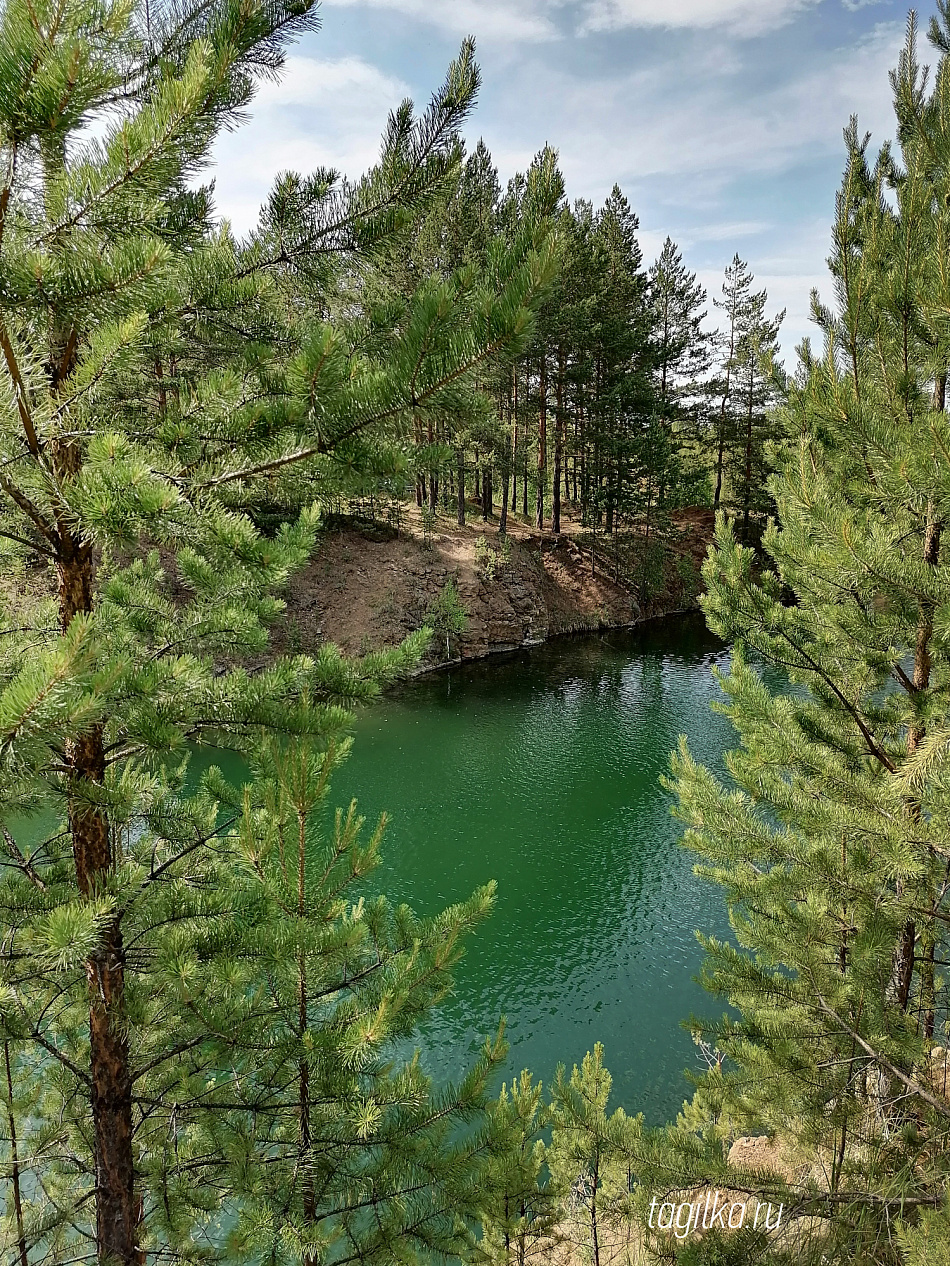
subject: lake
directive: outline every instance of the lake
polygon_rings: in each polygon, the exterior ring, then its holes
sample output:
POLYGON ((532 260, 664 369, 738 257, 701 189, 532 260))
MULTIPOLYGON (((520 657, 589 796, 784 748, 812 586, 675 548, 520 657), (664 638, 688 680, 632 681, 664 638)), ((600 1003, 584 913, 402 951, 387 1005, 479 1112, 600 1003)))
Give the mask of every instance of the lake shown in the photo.
POLYGON ((682 732, 696 757, 720 771, 723 752, 736 742, 729 722, 708 707, 721 694, 711 669, 729 658, 699 617, 675 617, 609 636, 569 640, 416 679, 359 717, 353 754, 335 779, 330 803, 343 806, 353 796, 371 824, 385 808, 391 818, 373 887, 430 914, 493 878, 499 883, 496 911, 470 940, 456 975, 456 988, 419 1033, 424 1063, 437 1078, 456 1074, 505 1014, 511 1050, 505 1076, 529 1068, 547 1083, 559 1061, 571 1067, 600 1039, 614 1082, 612 1102, 657 1123, 674 1116, 691 1090, 683 1070, 700 1068, 699 1052, 680 1024, 691 1012, 718 1015, 725 1009, 693 981, 702 959, 694 929, 722 935, 729 929, 720 890, 693 875, 694 858, 677 844, 682 830, 658 781, 682 732))

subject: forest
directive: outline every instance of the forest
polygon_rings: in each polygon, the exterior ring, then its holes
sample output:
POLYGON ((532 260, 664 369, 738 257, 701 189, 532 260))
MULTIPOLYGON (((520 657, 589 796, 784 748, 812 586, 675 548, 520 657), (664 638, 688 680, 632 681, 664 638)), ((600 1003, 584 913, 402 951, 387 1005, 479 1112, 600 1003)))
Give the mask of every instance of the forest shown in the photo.
POLYGON ((950 1263, 950 1018, 944 973, 950 905, 950 585, 943 528, 950 509, 950 0, 920 35, 913 15, 892 81, 895 141, 871 140, 850 120, 829 253, 828 303, 813 295, 814 334, 788 373, 779 361, 780 314, 737 253, 709 298, 669 237, 655 262, 642 258, 637 215, 618 186, 601 206, 570 197, 551 146, 503 188, 488 147, 463 142, 481 82, 470 39, 421 113, 407 100, 387 119, 376 165, 356 179, 331 170, 281 174, 246 236, 220 217, 205 172, 216 136, 240 124, 261 81, 278 79, 291 45, 319 25, 313 0, 3 0, 0 4, 0 1081, 1 1255, 11 1266, 229 1263, 238 1266, 619 1264, 950 1263), (658 588, 685 509, 716 515, 699 598, 708 626, 730 649, 716 689, 733 737, 722 770, 703 763, 684 737, 661 779, 696 874, 714 889, 730 932, 702 937, 707 1018, 682 1016, 702 1057, 677 1118, 651 1125, 636 1101, 617 1106, 601 1042, 542 1081, 533 1070, 502 1076, 509 1050, 502 1016, 476 1056, 446 1081, 427 1072, 418 1034, 451 998, 463 952, 490 932, 494 881, 429 915, 374 888, 389 829, 333 797, 353 745, 354 717, 416 669, 431 643, 467 619, 453 588, 399 644, 347 655, 330 640, 292 646, 284 625, 288 588, 340 521, 423 532, 476 519, 500 557, 516 522, 543 542, 569 532, 591 564, 641 601, 658 588))

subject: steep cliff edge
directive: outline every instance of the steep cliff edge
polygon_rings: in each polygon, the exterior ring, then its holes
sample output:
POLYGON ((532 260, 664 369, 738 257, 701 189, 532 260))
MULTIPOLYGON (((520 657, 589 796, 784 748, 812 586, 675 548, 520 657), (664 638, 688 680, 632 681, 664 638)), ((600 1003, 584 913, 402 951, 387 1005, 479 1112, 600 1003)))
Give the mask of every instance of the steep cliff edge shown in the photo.
POLYGON ((472 659, 535 644, 561 634, 588 629, 625 627, 649 617, 694 606, 700 586, 699 568, 712 534, 712 511, 690 510, 677 515, 675 533, 660 552, 651 587, 628 587, 614 578, 612 560, 581 540, 570 527, 559 536, 537 533, 515 520, 504 543, 493 524, 477 520, 463 528, 441 518, 429 533, 415 512, 398 534, 373 524, 341 523, 324 532, 312 562, 292 579, 286 595, 287 611, 272 635, 275 650, 304 651, 325 639, 354 654, 397 643, 410 632, 430 622, 449 586, 449 604, 465 613, 465 627, 460 632, 442 628, 427 657, 426 668, 450 661, 472 659))

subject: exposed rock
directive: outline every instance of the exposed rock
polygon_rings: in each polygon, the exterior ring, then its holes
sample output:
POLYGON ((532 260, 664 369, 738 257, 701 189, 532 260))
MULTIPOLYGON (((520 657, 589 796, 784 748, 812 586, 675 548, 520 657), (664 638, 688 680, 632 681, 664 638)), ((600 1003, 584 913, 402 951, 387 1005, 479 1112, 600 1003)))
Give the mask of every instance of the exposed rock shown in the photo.
MULTIPOLYGON (((314 558, 288 585, 286 613, 273 632, 274 650, 310 650, 323 639, 335 642, 351 654, 396 644, 431 618, 430 609, 452 580, 469 621, 462 634, 434 637, 425 667, 534 645, 559 634, 589 629, 626 627, 640 620, 642 612, 633 594, 597 568, 593 571, 589 552, 580 550, 569 536, 540 535, 514 520, 504 546, 492 524, 459 528, 440 517, 430 545, 425 545, 410 510, 408 531, 397 537, 362 533, 355 526, 324 535, 314 558)), ((678 562, 691 557, 696 566, 705 552, 711 529, 711 516, 702 517, 684 526, 678 562)), ((660 594, 647 614, 683 608, 681 593, 660 594)))
POLYGON ((776 1172, 785 1175, 786 1164, 781 1146, 777 1140, 762 1136, 745 1136, 738 1138, 732 1143, 728 1155, 728 1162, 731 1167, 749 1170, 776 1172))

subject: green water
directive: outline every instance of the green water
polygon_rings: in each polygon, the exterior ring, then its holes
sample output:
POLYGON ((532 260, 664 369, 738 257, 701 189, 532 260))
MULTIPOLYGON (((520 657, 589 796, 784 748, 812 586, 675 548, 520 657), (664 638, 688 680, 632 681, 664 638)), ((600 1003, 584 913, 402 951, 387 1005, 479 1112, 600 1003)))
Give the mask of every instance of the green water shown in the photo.
MULTIPOLYGON (((691 1091, 683 1070, 699 1070, 698 1052, 680 1023, 692 1012, 719 1015, 724 1007, 693 982, 702 958, 693 930, 724 934, 728 927, 719 890, 693 876, 693 857, 677 845, 681 831, 658 779, 681 732, 687 734, 694 756, 717 769, 734 736, 727 721, 708 707, 720 693, 710 668, 728 657, 699 619, 675 618, 626 634, 566 641, 417 680, 375 705, 358 719, 353 755, 335 777, 330 806, 347 804, 353 796, 370 823, 385 809, 391 820, 372 888, 431 914, 494 878, 499 898, 491 917, 472 938, 456 974, 456 990, 428 1020, 418 1036, 424 1063, 439 1080, 458 1074, 505 1015, 511 1048, 505 1076, 527 1067, 548 1083, 559 1061, 571 1066, 600 1039, 614 1082, 613 1102, 656 1123, 672 1118, 691 1091)), ((229 752, 195 752, 193 773, 213 762, 238 781, 245 767, 229 752)), ((23 844, 39 838, 50 822, 41 814, 15 832, 23 844)))
POLYGON ((354 795, 370 822, 385 808, 392 817, 374 887, 429 914, 493 878, 499 883, 496 910, 471 941, 456 975, 456 989, 419 1034, 425 1063, 437 1077, 456 1073, 505 1014, 511 1049, 506 1074, 528 1067, 547 1082, 559 1062, 574 1063, 600 1039, 614 1080, 613 1101, 656 1122, 673 1117, 690 1091, 683 1069, 698 1069, 698 1052, 679 1022, 692 1012, 720 1014, 723 1008, 692 981, 702 959, 693 929, 722 934, 728 928, 719 890, 692 875, 693 858, 677 845, 680 829, 658 780, 680 733, 687 733, 694 755, 716 768, 734 739, 729 724, 707 706, 720 693, 710 669, 727 658, 699 620, 676 618, 627 634, 565 642, 418 680, 376 706, 358 722, 353 754, 335 779, 332 801, 343 805, 354 795))

